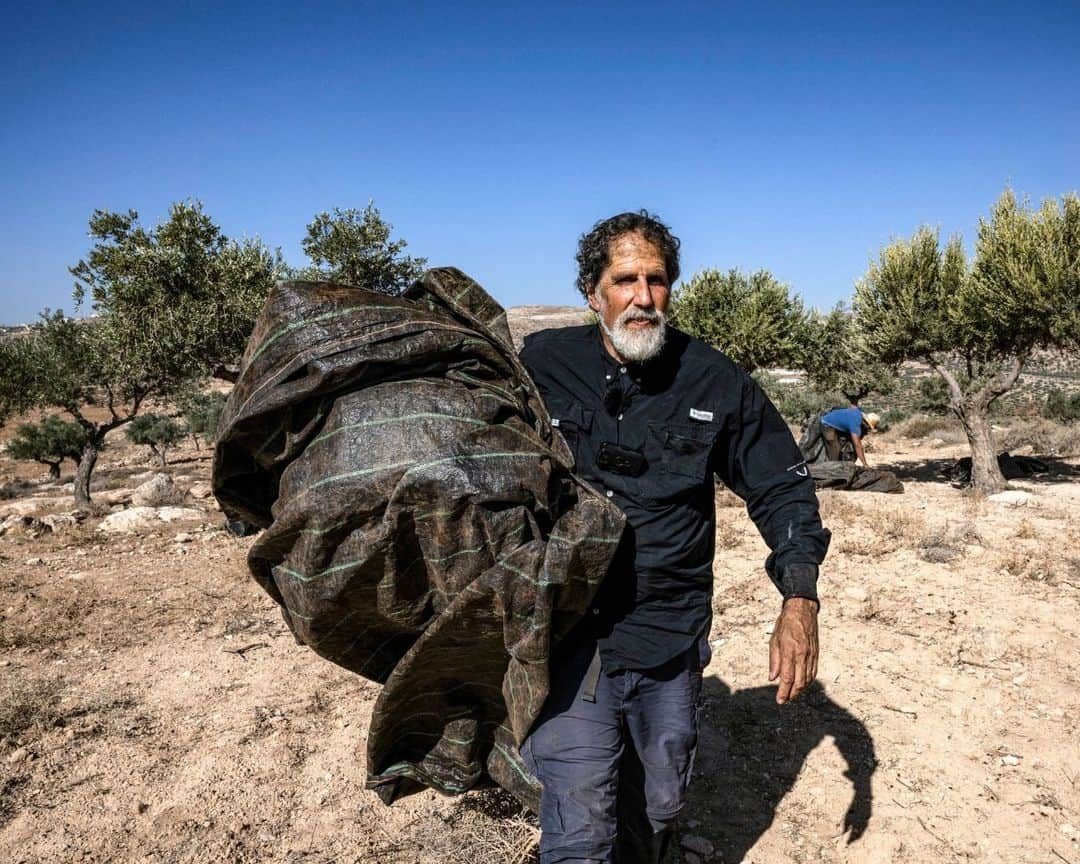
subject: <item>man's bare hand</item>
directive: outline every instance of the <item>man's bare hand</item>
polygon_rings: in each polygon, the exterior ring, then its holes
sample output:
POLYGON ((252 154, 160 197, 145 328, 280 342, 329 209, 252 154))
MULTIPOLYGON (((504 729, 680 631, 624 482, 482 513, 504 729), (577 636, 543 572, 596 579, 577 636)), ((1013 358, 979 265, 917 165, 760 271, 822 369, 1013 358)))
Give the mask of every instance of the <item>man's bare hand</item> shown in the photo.
POLYGON ((789 598, 784 603, 770 639, 770 662, 769 681, 780 679, 776 698, 777 704, 783 704, 798 697, 816 677, 818 660, 817 602, 804 598, 789 598))

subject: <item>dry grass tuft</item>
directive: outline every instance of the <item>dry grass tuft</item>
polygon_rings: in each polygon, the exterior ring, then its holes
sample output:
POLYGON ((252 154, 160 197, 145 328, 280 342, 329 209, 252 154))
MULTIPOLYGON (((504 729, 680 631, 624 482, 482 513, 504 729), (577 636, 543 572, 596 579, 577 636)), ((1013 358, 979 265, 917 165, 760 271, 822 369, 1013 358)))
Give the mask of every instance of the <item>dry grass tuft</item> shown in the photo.
POLYGON ((1009 575, 1030 581, 1053 585, 1064 582, 1075 586, 1080 574, 1080 557, 1064 557, 1051 551, 1041 550, 1016 550, 1001 556, 999 564, 1009 575))
POLYGON ((24 732, 40 730, 54 725, 63 718, 58 706, 62 683, 55 679, 26 679, 6 675, 0 687, 0 741, 16 741, 24 732))
POLYGON ((716 508, 743 508, 746 504, 737 495, 725 487, 718 487, 715 498, 716 508))
POLYGON ((1017 539, 1037 539, 1038 533, 1033 525, 1025 517, 1018 522, 1013 537, 1017 539))
POLYGON ((536 861, 540 832, 535 817, 526 811, 507 793, 501 790, 487 790, 466 795, 455 806, 446 820, 452 830, 446 834, 428 838, 427 848, 444 858, 448 864, 489 864, 494 861, 509 864, 529 864, 536 861))
POLYGON ((718 518, 716 525, 716 547, 719 549, 730 549, 739 545, 742 539, 743 532, 741 524, 734 520, 723 518, 718 518))
POLYGON ((949 443, 958 443, 965 439, 958 420, 952 417, 924 415, 916 415, 898 424, 895 428, 898 436, 910 439, 918 439, 930 437, 937 437, 949 443))
POLYGON ((826 522, 839 522, 852 523, 858 521, 864 512, 859 505, 851 500, 850 493, 823 490, 818 492, 819 510, 822 520, 826 522))

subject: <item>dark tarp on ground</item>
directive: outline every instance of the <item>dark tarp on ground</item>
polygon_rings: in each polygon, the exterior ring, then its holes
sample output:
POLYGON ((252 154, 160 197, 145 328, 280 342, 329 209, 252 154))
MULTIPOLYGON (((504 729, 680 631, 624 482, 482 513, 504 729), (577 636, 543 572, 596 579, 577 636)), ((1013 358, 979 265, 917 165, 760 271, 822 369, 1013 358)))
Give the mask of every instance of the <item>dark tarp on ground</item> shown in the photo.
MULTIPOLYGON (((1021 479, 1048 472, 1050 467, 1043 461, 1035 458, 1017 455, 1013 456, 1006 451, 998 454, 998 464, 1005 479, 1021 479)), ((945 479, 955 484, 962 486, 970 485, 972 472, 972 457, 963 457, 943 472, 945 479)))
POLYGON ((811 475, 814 479, 817 488, 832 488, 853 491, 867 491, 889 493, 903 493, 903 485, 893 472, 864 468, 852 462, 834 461, 818 461, 809 465, 811 475))
POLYGON ((475 282, 453 268, 430 270, 401 299, 325 283, 283 283, 274 290, 260 315, 223 417, 214 460, 214 491, 227 515, 263 527, 247 559, 254 577, 277 602, 297 639, 331 661, 382 684, 368 732, 368 784, 387 802, 427 785, 454 794, 491 779, 535 807, 539 790, 516 753, 547 696, 549 648, 580 618, 613 556, 624 526, 620 510, 571 475, 572 457, 561 437, 552 433, 548 413, 512 347, 503 311, 475 282))

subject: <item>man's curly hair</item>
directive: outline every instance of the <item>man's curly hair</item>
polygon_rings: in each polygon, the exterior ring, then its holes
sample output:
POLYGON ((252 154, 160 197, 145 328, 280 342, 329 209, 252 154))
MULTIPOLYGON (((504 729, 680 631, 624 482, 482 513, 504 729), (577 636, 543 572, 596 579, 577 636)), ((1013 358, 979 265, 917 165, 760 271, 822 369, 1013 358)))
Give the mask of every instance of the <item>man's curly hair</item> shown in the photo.
POLYGON ((656 246, 663 256, 669 285, 673 285, 680 275, 679 250, 681 241, 671 233, 670 228, 647 210, 643 209, 637 212, 625 212, 596 223, 590 231, 580 237, 576 259, 578 266, 577 287, 584 297, 594 288, 604 270, 610 263, 610 247, 612 242, 623 234, 635 232, 639 233, 656 246))

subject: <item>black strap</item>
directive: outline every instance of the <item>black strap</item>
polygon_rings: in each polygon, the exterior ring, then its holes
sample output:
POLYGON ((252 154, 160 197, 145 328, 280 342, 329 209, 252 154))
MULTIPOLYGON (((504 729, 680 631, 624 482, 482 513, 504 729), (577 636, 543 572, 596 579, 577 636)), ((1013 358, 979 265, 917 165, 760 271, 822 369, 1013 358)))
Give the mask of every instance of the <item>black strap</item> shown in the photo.
POLYGON ((581 698, 585 701, 592 703, 596 703, 596 693, 600 676, 602 669, 599 646, 597 646, 585 675, 583 685, 581 698))

